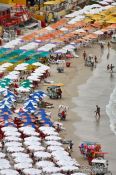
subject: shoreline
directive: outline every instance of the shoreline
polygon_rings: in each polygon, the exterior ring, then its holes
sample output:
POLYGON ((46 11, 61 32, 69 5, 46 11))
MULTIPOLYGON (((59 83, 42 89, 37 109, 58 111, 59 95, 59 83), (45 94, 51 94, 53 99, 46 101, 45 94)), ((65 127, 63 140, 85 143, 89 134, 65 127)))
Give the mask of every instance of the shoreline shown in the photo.
MULTIPOLYGON (((55 109, 54 107, 51 111, 54 120, 57 120, 58 111, 58 107, 60 104, 69 106, 69 112, 68 110, 67 120, 64 122, 62 122, 66 130, 61 133, 61 136, 67 140, 71 139, 74 143, 74 149, 73 147, 72 157, 76 159, 80 164, 82 166, 89 167, 88 162, 84 160, 80 153, 80 151, 78 147, 81 141, 83 141, 83 137, 80 136, 77 129, 76 130, 77 125, 81 124, 82 128, 82 132, 85 132, 86 138, 86 140, 95 141, 98 139, 96 138, 93 139, 93 137, 90 139, 87 135, 87 133, 83 129, 84 125, 83 120, 79 114, 78 113, 78 107, 76 103, 75 102, 75 97, 78 98, 79 94, 79 87, 85 85, 89 79, 93 76, 94 72, 92 71, 90 67, 85 67, 83 57, 82 59, 82 54, 84 50, 88 53, 86 54, 91 54, 95 57, 95 52, 98 59, 99 64, 102 60, 101 55, 102 57, 101 49, 98 44, 95 44, 91 47, 81 48, 77 53, 79 56, 79 58, 75 58, 71 60, 71 67, 69 68, 65 68, 65 69, 64 73, 56 73, 56 67, 54 64, 51 68, 52 72, 50 79, 53 80, 58 83, 59 82, 64 83, 64 87, 62 87, 63 95, 62 99, 60 100, 53 100, 49 99, 48 101, 49 101, 54 104, 55 109)), ((104 121, 103 126, 104 127, 108 126, 106 130, 106 134, 101 134, 102 137, 106 136, 104 137, 110 136, 110 138, 108 141, 112 141, 113 140, 109 140, 112 138, 111 136, 115 137, 114 136, 110 128, 109 123, 109 119, 107 115, 104 121)), ((103 151, 109 151, 110 147, 110 144, 106 146, 107 143, 107 138, 106 141, 102 140, 100 141, 101 145, 102 143, 103 151)), ((111 160, 114 149, 109 156, 105 155, 106 159, 111 160)), ((110 170, 115 167, 115 165, 110 165, 110 170)), ((93 123, 92 125, 95 125, 96 121, 92 121, 93 123)), ((97 126, 98 133, 99 135, 99 126, 97 126)), ((103 51, 106 51, 106 47, 105 45, 105 50, 103 51)), ((90 125, 91 126, 91 122, 90 125)))
POLYGON ((79 58, 75 58, 68 61, 71 61, 71 67, 69 68, 65 68, 65 69, 64 73, 58 74, 60 73, 56 73, 56 66, 53 66, 52 69, 52 74, 50 78, 52 80, 56 80, 54 81, 64 83, 64 87, 62 87, 63 95, 62 99, 60 101, 56 100, 54 101, 50 99, 49 101, 54 104, 55 108, 51 110, 52 111, 52 115, 54 120, 57 120, 58 108, 55 107, 58 106, 61 104, 69 106, 69 109, 67 119, 65 122, 62 122, 66 130, 61 133, 62 137, 65 137, 66 140, 70 140, 69 139, 73 140, 74 144, 73 152, 72 153, 72 157, 76 158, 77 161, 82 165, 84 165, 89 166, 87 161, 85 161, 81 155, 78 147, 81 140, 82 139, 78 136, 79 135, 74 133, 75 129, 74 123, 75 123, 81 120, 81 118, 74 109, 75 108, 77 107, 75 103, 72 100, 73 98, 78 96, 79 95, 78 93, 77 86, 79 86, 87 82, 91 75, 92 77, 93 72, 90 67, 86 67, 84 64, 84 60, 82 57, 83 51, 85 50, 89 56, 89 54, 92 54, 94 55, 97 46, 98 52, 96 55, 98 58, 99 63, 101 60, 101 49, 98 44, 95 44, 91 47, 81 48, 77 53, 79 56, 79 58), (69 81, 70 79, 70 83, 69 81))

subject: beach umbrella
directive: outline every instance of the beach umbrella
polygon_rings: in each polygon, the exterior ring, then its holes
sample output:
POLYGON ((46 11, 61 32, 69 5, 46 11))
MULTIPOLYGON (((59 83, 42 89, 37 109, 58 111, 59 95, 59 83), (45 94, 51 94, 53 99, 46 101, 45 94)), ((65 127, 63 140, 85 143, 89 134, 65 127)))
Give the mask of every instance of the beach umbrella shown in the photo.
POLYGON ((42 161, 36 162, 36 167, 38 168, 51 167, 51 168, 56 166, 55 165, 53 162, 45 160, 42 161))
POLYGON ((39 175, 43 172, 41 170, 34 168, 26 168, 28 169, 24 169, 23 172, 25 175, 30 175, 28 174, 35 175, 39 175))
POLYGON ((18 170, 24 170, 22 169, 32 168, 32 164, 30 163, 25 163, 27 162, 23 163, 18 163, 14 165, 14 168, 18 170))
POLYGON ((33 102, 28 102, 30 103, 26 106, 25 107, 24 109, 28 111, 30 113, 36 110, 36 107, 31 103, 33 102))
POLYGON ((22 134, 16 131, 17 132, 7 131, 6 131, 4 132, 5 136, 9 136, 20 137, 21 135, 22 134))
POLYGON ((78 172, 79 170, 79 168, 75 166, 65 166, 61 167, 61 170, 64 172, 78 172))
POLYGON ((57 167, 51 167, 53 168, 49 167, 46 167, 42 169, 44 173, 52 174, 53 173, 57 173, 61 171, 61 169, 57 167))
POLYGON ((12 142, 14 141, 19 142, 17 141, 21 142, 23 140, 21 138, 14 136, 8 136, 4 138, 5 141, 12 142))
POLYGON ((26 158, 24 157, 29 158, 29 154, 21 152, 15 152, 17 153, 13 153, 10 155, 14 158, 20 157, 24 158, 26 158))
POLYGON ((6 155, 4 153, 0 152, 0 159, 3 158, 5 158, 6 155))
POLYGON ((41 141, 41 138, 33 136, 29 136, 31 137, 27 137, 23 140, 28 141, 32 142, 31 143, 35 141, 38 141, 36 142, 41 141))
POLYGON ((33 152, 40 151, 44 151, 45 149, 45 147, 41 146, 37 143, 33 145, 31 145, 27 147, 28 149, 29 150, 33 152))
POLYGON ((5 90, 3 94, 5 98, 7 95, 7 97, 12 96, 15 98, 16 96, 14 93, 8 90, 6 90, 6 92, 5 90))
POLYGON ((19 175, 19 172, 15 170, 11 169, 4 169, 0 171, 0 174, 3 175, 19 175))
POLYGON ((10 147, 12 146, 8 147, 7 148, 7 152, 11 153, 16 152, 24 152, 25 149, 23 147, 19 147, 18 145, 18 147, 14 146, 10 147))
POLYGON ((5 105, 2 109, 1 107, 3 106, 0 107, 1 109, 0 108, 0 113, 2 113, 2 114, 7 112, 9 115, 12 114, 12 113, 8 106, 5 105))
POLYGON ((22 145, 22 143, 18 142, 13 142, 15 141, 11 142, 5 142, 5 146, 8 147, 14 147, 12 146, 21 147, 22 145))
POLYGON ((33 146, 41 146, 41 143, 37 141, 34 141, 32 142, 28 140, 26 141, 24 141, 24 145, 29 146, 27 147, 32 146, 30 148, 34 149, 33 148, 33 146))
POLYGON ((43 160, 50 158, 51 158, 51 154, 47 152, 39 151, 35 152, 34 153, 34 157, 37 159, 45 159, 43 160))
POLYGON ((2 127, 1 130, 5 132, 6 131, 11 131, 14 132, 19 130, 15 127, 2 127))
POLYGON ((0 170, 5 169, 7 169, 11 167, 8 160, 4 159, 0 159, 0 170))
POLYGON ((47 136, 46 135, 45 140, 50 140, 53 141, 51 140, 57 141, 61 140, 61 138, 57 136, 47 136))
POLYGON ((59 142, 55 141, 46 141, 46 143, 45 141, 46 145, 51 145, 54 146, 52 145, 56 146, 60 146, 63 145, 59 142))
MULTIPOLYGON (((54 173, 56 174, 51 174, 54 175, 65 175, 61 173, 54 173)), ((73 173, 72 175, 74 175, 73 173)))
POLYGON ((61 151, 59 150, 64 150, 64 148, 60 146, 48 146, 47 149, 50 153, 51 152, 58 150, 61 151))
POLYGON ((88 174, 77 172, 79 173, 75 173, 72 175, 86 175, 88 174))
POLYGON ((28 157, 23 158, 21 157, 17 157, 14 159, 15 163, 26 163, 24 162, 29 163, 33 163, 32 159, 28 157))

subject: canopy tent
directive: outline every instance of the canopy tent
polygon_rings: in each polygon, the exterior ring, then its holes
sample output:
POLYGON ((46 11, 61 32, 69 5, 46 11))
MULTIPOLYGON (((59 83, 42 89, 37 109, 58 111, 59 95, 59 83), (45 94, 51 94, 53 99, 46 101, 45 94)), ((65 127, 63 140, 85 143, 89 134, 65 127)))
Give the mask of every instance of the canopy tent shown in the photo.
POLYGON ((52 49, 56 47, 56 45, 54 44, 47 44, 43 46, 38 49, 37 51, 41 52, 46 51, 46 52, 51 50, 52 49))

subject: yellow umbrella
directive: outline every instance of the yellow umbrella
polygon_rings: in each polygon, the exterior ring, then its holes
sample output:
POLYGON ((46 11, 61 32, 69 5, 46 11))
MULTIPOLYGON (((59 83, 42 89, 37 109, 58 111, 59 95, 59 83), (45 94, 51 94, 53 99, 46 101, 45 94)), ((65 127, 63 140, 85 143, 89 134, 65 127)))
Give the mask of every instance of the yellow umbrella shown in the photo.
POLYGON ((114 19, 110 19, 109 21, 106 21, 106 23, 111 23, 112 24, 116 23, 116 18, 112 18, 114 19))
POLYGON ((85 18, 84 21, 86 23, 94 21, 93 20, 89 18, 85 18))
POLYGON ((64 86, 64 84, 62 83, 58 83, 54 84, 43 84, 46 86, 64 86))

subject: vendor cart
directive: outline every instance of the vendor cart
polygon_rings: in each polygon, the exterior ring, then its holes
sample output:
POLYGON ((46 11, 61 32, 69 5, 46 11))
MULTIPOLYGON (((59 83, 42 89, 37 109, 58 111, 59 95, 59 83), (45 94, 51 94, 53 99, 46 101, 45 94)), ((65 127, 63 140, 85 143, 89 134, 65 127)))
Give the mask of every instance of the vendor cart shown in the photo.
POLYGON ((92 162, 92 168, 91 169, 92 175, 107 175, 105 174, 109 175, 112 175, 111 171, 108 170, 108 167, 109 163, 108 165, 108 160, 106 160, 102 158, 95 158, 97 159, 93 159, 92 162))
POLYGON ((63 73, 64 71, 65 60, 57 60, 57 69, 58 73, 63 73))
POLYGON ((60 86, 51 86, 47 87, 48 96, 52 99, 58 99, 62 97, 62 92, 60 86))

